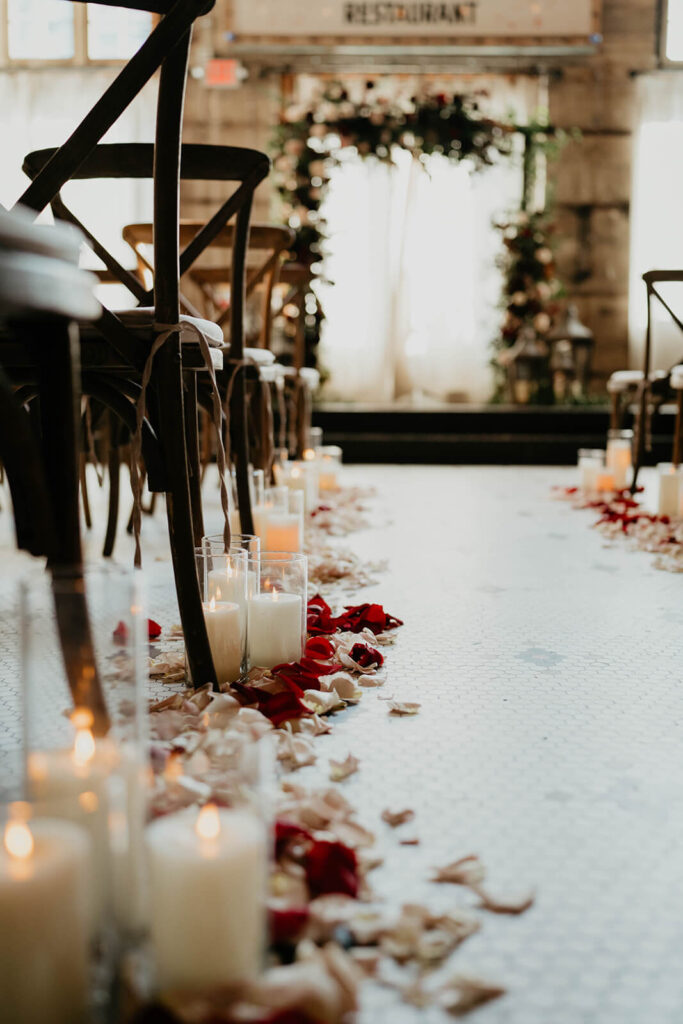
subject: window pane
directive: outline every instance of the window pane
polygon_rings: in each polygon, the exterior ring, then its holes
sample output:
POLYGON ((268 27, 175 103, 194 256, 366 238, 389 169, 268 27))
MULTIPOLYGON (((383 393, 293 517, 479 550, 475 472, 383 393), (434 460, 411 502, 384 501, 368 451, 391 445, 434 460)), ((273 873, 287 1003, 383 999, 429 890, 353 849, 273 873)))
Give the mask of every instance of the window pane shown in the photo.
POLYGON ((105 7, 88 3, 88 57, 94 60, 126 60, 134 54, 149 34, 151 29, 151 15, 147 12, 105 7))
POLYGON ((677 61, 683 61, 683 0, 668 0, 667 9, 666 42, 666 56, 668 60, 677 61))
POLYGON ((59 0, 8 0, 8 36, 9 58, 17 59, 69 60, 74 57, 74 11, 72 5, 59 0))

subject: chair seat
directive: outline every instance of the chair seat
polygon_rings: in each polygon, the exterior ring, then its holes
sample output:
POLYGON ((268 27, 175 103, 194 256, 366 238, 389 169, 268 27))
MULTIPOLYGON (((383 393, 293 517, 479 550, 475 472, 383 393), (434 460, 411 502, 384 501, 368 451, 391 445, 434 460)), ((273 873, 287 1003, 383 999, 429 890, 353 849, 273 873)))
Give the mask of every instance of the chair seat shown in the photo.
POLYGON ((249 347, 244 349, 244 356, 260 367, 270 366, 275 363, 275 356, 270 350, 262 348, 253 348, 249 347))
POLYGON ((607 383, 607 390, 611 393, 617 393, 622 392, 631 387, 637 386, 643 379, 643 372, 640 370, 621 370, 613 372, 607 383))
MULTIPOLYGON (((208 343, 213 370, 221 370, 223 366, 223 351, 225 347, 223 332, 220 326, 209 320, 181 314, 179 320, 181 328, 180 336, 182 345, 198 344, 196 330, 199 330, 208 343)), ((153 327, 155 310, 151 307, 137 307, 116 312, 115 314, 124 325, 134 330, 149 330, 153 327)))
MULTIPOLYGON (((182 313, 178 319, 181 326, 181 343, 188 343, 197 342, 197 337, 194 328, 198 329, 211 347, 224 347, 224 338, 222 328, 211 321, 187 315, 182 313)), ((151 307, 136 307, 136 308, 119 311, 115 311, 115 315, 127 326, 133 329, 151 329, 154 323, 155 310, 151 307)))

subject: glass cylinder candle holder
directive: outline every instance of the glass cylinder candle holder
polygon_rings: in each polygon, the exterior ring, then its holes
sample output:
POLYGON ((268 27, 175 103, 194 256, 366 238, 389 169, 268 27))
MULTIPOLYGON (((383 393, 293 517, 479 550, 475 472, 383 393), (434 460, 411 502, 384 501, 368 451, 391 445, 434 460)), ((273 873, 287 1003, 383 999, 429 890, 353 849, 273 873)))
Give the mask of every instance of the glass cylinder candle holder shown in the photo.
POLYGON ((228 553, 205 546, 195 551, 197 569, 210 648, 218 683, 223 684, 234 682, 241 678, 246 670, 247 591, 247 551, 231 549, 228 553))
POLYGON ((131 937, 143 933, 146 920, 143 834, 148 788, 146 681, 147 621, 141 594, 141 575, 109 564, 86 572, 85 577, 62 575, 50 584, 49 577, 31 574, 20 585, 25 743, 25 790, 40 816, 60 819, 82 827, 88 835, 89 863, 89 919, 91 935, 96 938, 115 924, 122 935, 131 937))
MULTIPOLYGON (((260 551, 261 542, 259 537, 254 534, 231 533, 230 551, 236 551, 243 550, 247 552, 248 557, 257 558, 260 551)), ((202 546, 207 546, 215 553, 225 553, 224 537, 222 533, 209 535, 202 538, 202 546)))
POLYGON ((342 449, 337 446, 332 445, 328 446, 321 446, 319 450, 319 466, 318 483, 320 491, 338 491, 340 487, 341 470, 342 460, 342 449))
POLYGON ((266 943, 266 904, 271 837, 271 794, 274 788, 274 759, 270 735, 255 739, 252 734, 228 729, 221 740, 220 806, 213 802, 160 817, 148 827, 147 840, 150 868, 151 921, 150 950, 158 991, 205 992, 229 987, 255 978, 264 966, 266 943))
POLYGON ((632 462, 633 430, 609 429, 606 453, 606 465, 614 474, 616 488, 622 491, 627 485, 627 481, 632 462))
POLYGON ((657 514, 661 516, 679 517, 681 513, 681 499, 683 490, 681 483, 683 475, 680 467, 676 467, 671 463, 658 463, 657 468, 658 491, 657 506, 657 514))
POLYGON ((2 996, 2 1019, 23 1024, 85 1024, 89 1001, 89 886, 90 854, 88 833, 82 826, 59 819, 34 819, 31 804, 21 802, 0 810, 0 992, 2 996))
POLYGON ((265 536, 264 547, 270 551, 291 552, 301 552, 303 548, 304 534, 304 504, 305 500, 303 491, 284 488, 274 488, 273 506, 268 509, 265 521, 265 536))
POLYGON ((323 431, 321 427, 311 426, 308 431, 308 439, 307 448, 313 450, 318 455, 323 444, 323 431))
POLYGON ((281 663, 298 661, 302 656, 305 644, 307 588, 307 558, 303 554, 278 551, 261 552, 258 571, 250 574, 250 588, 248 602, 248 643, 249 665, 270 668, 281 663))
POLYGON ((597 490, 597 481, 599 473, 603 470, 605 463, 605 454, 604 450, 596 449, 579 449, 578 454, 579 482, 580 487, 585 495, 594 494, 597 490))

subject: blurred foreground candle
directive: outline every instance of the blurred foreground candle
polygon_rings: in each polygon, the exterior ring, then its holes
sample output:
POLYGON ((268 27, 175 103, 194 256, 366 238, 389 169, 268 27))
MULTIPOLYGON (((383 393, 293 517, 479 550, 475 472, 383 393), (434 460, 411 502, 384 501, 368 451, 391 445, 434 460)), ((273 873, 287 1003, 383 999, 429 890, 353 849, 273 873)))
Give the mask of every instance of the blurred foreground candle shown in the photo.
POLYGON ((596 491, 597 478, 604 465, 605 451, 598 449, 579 449, 578 453, 579 485, 584 494, 590 494, 596 491))
POLYGON ((88 836, 77 825, 49 819, 29 823, 12 817, 5 827, 3 844, 0 849, 0 1019, 8 1024, 78 1024, 85 1020, 88 970, 87 875, 88 871, 88 836))
POLYGON ((681 498, 680 489, 681 474, 679 469, 670 463, 661 463, 657 465, 658 481, 658 501, 657 514, 663 516, 678 517, 680 513, 680 502, 681 498))
POLYGON ((210 803, 199 812, 188 810, 161 818, 149 826, 147 833, 151 885, 151 940, 159 987, 162 991, 212 989, 254 978, 261 969, 265 940, 265 892, 267 872, 267 836, 264 824, 254 813, 244 809, 219 809, 210 803))
POLYGON ((36 817, 63 820, 82 827, 90 838, 91 856, 85 881, 89 884, 91 936, 103 952, 112 943, 102 942, 115 920, 124 934, 138 933, 144 925, 144 823, 148 777, 147 699, 143 687, 147 680, 148 622, 140 575, 111 565, 86 571, 85 579, 67 574, 50 582, 29 572, 21 582, 22 636, 22 686, 26 744, 25 778, 28 793, 35 806, 36 817), (72 646, 82 644, 81 654, 68 678, 66 666, 73 651, 64 651, 57 626, 57 610, 62 624, 66 614, 72 646), (99 736, 91 691, 97 685, 108 717, 109 732, 99 736), (78 623, 69 620, 78 596, 87 605, 79 608, 78 623))
POLYGON ((99 928, 107 905, 110 883, 109 839, 108 826, 108 780, 117 765, 118 755, 114 744, 106 738, 95 740, 91 731, 92 715, 88 709, 76 709, 70 717, 75 730, 73 748, 30 752, 27 761, 28 790, 31 800, 52 817, 79 825, 88 833, 91 856, 87 874, 90 887, 89 900, 92 933, 99 928))
POLYGON ((620 490, 625 488, 627 483, 627 475, 632 463, 633 430, 609 429, 606 453, 606 467, 613 471, 616 488, 620 490))

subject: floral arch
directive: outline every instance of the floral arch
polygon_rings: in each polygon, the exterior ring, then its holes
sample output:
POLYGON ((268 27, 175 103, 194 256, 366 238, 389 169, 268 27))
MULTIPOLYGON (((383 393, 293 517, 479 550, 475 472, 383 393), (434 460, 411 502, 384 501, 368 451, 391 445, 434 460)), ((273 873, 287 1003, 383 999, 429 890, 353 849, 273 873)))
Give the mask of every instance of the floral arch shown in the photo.
MULTIPOLYGON (((501 331, 492 344, 497 355, 515 347, 523 331, 532 329, 542 340, 551 330, 563 289, 555 271, 550 210, 533 208, 538 173, 546 159, 555 157, 568 139, 577 135, 551 128, 542 117, 527 125, 487 118, 480 105, 484 94, 434 93, 395 101, 373 96, 373 82, 367 82, 363 101, 354 101, 341 83, 330 83, 319 101, 309 106, 293 104, 285 108, 270 140, 274 166, 273 179, 279 199, 279 217, 295 231, 294 257, 311 268, 313 278, 322 272, 322 259, 325 253, 326 227, 322 206, 327 186, 341 150, 353 147, 361 159, 371 158, 391 165, 393 147, 400 146, 422 164, 435 153, 455 162, 466 161, 473 173, 478 173, 502 159, 522 160, 523 180, 518 210, 505 213, 505 219, 496 225, 502 233, 501 269, 504 275, 501 331)), ((314 343, 320 325, 317 317, 308 316, 308 333, 314 343)))

